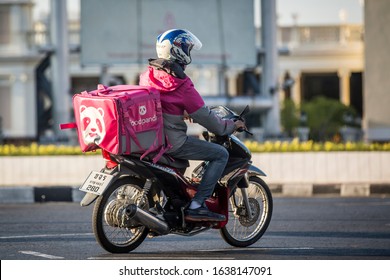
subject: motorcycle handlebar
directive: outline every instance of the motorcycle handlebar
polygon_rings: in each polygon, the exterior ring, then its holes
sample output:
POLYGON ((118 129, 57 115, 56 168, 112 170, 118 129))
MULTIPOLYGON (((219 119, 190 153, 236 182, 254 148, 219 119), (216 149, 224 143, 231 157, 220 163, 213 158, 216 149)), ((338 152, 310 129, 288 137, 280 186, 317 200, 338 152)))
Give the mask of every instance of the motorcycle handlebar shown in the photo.
POLYGON ((244 132, 252 136, 253 136, 253 132, 252 134, 249 130, 242 128, 237 129, 238 132, 244 132))

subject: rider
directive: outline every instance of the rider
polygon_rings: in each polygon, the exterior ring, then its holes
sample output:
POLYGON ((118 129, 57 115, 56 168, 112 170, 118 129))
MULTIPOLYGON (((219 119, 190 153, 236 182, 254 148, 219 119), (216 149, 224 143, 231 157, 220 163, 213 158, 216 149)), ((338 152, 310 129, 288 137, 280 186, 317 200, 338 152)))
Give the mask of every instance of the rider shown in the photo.
POLYGON ((176 158, 190 160, 203 160, 209 162, 200 184, 195 195, 185 210, 185 220, 190 221, 224 221, 226 216, 212 212, 206 207, 205 202, 212 194, 215 186, 227 163, 229 155, 226 149, 222 146, 193 137, 187 136, 187 126, 184 120, 189 117, 212 132, 218 135, 225 135, 233 133, 236 129, 245 128, 245 124, 241 121, 224 120, 211 111, 205 104, 202 98, 195 88, 191 80, 184 72, 187 65, 191 63, 191 57, 190 53, 192 49, 199 50, 202 45, 198 38, 189 31, 182 29, 171 29, 159 35, 156 43, 157 59, 149 59, 149 67, 140 77, 140 85, 151 86, 160 90, 164 121, 164 131, 167 136, 172 147, 167 153, 176 158))

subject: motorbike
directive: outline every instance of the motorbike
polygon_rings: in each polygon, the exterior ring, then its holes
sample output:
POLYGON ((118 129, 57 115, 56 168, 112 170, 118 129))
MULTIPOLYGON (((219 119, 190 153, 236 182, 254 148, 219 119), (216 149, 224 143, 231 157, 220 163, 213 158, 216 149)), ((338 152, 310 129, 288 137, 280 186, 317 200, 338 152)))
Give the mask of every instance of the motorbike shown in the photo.
MULTIPOLYGON (((151 157, 146 157, 141 160, 139 155, 115 155, 102 150, 102 154, 106 162, 105 166, 99 171, 92 171, 79 190, 87 192, 81 202, 81 206, 87 206, 95 202, 92 217, 92 224, 95 237, 98 243, 107 251, 113 253, 127 253, 134 250, 148 237, 156 237, 171 234, 175 234, 190 237, 210 229, 219 230, 222 237, 230 246, 241 247, 247 247, 258 241, 263 235, 270 224, 273 208, 272 194, 268 186, 262 178, 267 175, 263 171, 253 165, 251 161, 251 152, 235 134, 243 132, 251 133, 243 129, 230 135, 219 136, 207 131, 203 132, 204 139, 223 146, 229 151, 229 160, 222 177, 218 182, 212 196, 206 200, 206 205, 211 211, 225 215, 226 220, 217 222, 208 221, 190 222, 185 219, 184 210, 197 191, 197 187, 207 166, 208 162, 201 162, 193 170, 190 177, 184 174, 189 165, 189 161, 173 158, 163 155, 158 162, 154 163, 151 157)), ((241 114, 236 113, 225 106, 216 106, 211 108, 216 114, 223 118, 235 120, 244 120, 244 116, 249 112, 249 106, 245 108, 241 114)))

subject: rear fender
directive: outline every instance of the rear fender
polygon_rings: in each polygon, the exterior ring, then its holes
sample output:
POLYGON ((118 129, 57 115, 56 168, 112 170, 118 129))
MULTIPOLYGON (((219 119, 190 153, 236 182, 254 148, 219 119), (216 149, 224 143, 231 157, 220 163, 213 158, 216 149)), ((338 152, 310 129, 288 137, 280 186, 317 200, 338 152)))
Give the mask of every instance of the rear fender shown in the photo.
POLYGON ((81 202, 80 203, 81 206, 84 207, 88 206, 94 202, 97 198, 99 195, 94 194, 90 193, 86 193, 81 202))
MULTIPOLYGON (((114 176, 113 181, 112 179, 110 183, 106 188, 106 190, 114 183, 119 179, 121 178, 133 176, 134 177, 140 177, 137 174, 130 169, 125 166, 121 165, 118 165, 115 169, 111 170, 104 169, 100 171, 114 176)), ((83 207, 91 205, 91 204, 100 196, 95 194, 89 193, 87 192, 80 203, 81 206, 83 207)), ((105 194, 103 192, 101 195, 105 194)))

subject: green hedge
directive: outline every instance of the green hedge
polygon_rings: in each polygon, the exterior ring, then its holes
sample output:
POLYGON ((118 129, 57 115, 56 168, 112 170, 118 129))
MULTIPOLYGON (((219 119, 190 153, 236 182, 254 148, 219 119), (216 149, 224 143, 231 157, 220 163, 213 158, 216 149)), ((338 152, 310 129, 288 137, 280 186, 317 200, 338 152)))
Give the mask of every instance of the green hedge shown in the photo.
POLYGON ((301 142, 297 140, 291 141, 267 141, 260 143, 259 142, 247 141, 245 143, 249 149, 253 152, 315 152, 324 151, 328 152, 337 151, 390 151, 390 143, 385 143, 381 144, 377 143, 350 142, 342 143, 336 143, 328 141, 326 142, 320 143, 309 140, 310 141, 301 142))
POLYGON ((100 151, 84 153, 81 151, 79 146, 59 145, 40 145, 36 143, 32 143, 31 145, 23 146, 11 145, 13 144, 5 145, 0 145, 0 156, 30 156, 51 155, 93 155, 100 154, 100 151))
MULTIPOLYGON (((301 142, 297 140, 291 141, 267 141, 263 142, 245 141, 245 143, 252 152, 303 152, 330 151, 328 152, 337 151, 390 151, 390 143, 382 143, 384 144, 374 143, 353 142, 339 143, 329 142, 319 143, 311 141, 301 142)), ((28 156, 51 155, 93 155, 100 154, 99 150, 95 152, 82 153, 79 146, 55 145, 40 145, 36 143, 27 146, 5 145, 0 145, 0 156, 28 156)))

